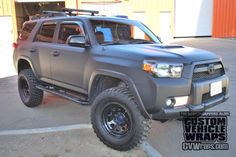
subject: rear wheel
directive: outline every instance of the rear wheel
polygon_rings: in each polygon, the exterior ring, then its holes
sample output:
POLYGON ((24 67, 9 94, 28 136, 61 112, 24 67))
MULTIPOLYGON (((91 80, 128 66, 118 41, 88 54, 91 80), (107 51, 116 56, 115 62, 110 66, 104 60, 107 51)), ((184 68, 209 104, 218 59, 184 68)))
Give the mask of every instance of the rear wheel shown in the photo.
POLYGON ((38 85, 38 81, 33 72, 31 69, 25 69, 21 71, 18 77, 18 88, 20 97, 23 103, 28 107, 35 107, 41 104, 43 99, 43 91, 36 88, 36 85, 38 85))
POLYGON ((123 87, 114 87, 104 91, 96 97, 93 103, 91 111, 91 119, 94 130, 99 139, 105 144, 109 147, 117 150, 124 151, 130 150, 142 142, 147 137, 150 126, 150 120, 144 118, 141 114, 133 97, 130 93, 127 88, 123 87))

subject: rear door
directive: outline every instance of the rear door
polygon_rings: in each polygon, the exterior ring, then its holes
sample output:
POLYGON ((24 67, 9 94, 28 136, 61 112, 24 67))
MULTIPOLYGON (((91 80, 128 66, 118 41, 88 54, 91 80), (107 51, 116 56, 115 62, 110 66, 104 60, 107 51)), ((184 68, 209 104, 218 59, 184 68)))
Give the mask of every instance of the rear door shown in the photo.
POLYGON ((59 30, 57 34, 57 46, 55 49, 54 55, 52 55, 52 65, 51 69, 53 81, 54 84, 62 87, 74 90, 80 92, 85 92, 85 90, 83 90, 84 85, 83 78, 84 74, 84 70, 86 63, 87 62, 89 53, 88 52, 87 53, 85 48, 79 47, 75 47, 69 46, 66 42, 69 36, 72 35, 78 35, 85 36, 85 33, 82 22, 78 21, 62 21, 59 26, 59 30))
POLYGON ((53 39, 56 26, 56 22, 52 21, 49 22, 44 22, 41 26, 35 37, 35 38, 30 50, 31 54, 31 57, 35 64, 36 63, 38 64, 34 66, 37 71, 37 73, 42 81, 48 82, 51 83, 51 56, 57 44, 53 43, 53 39))

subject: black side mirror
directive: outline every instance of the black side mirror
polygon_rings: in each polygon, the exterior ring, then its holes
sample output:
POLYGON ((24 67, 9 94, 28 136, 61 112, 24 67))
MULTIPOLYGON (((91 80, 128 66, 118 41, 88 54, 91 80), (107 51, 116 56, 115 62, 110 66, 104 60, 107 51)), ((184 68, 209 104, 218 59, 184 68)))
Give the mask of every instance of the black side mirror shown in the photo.
POLYGON ((81 47, 85 48, 89 47, 89 45, 86 40, 85 37, 86 36, 75 35, 71 35, 67 40, 67 44, 71 46, 77 47, 81 47))

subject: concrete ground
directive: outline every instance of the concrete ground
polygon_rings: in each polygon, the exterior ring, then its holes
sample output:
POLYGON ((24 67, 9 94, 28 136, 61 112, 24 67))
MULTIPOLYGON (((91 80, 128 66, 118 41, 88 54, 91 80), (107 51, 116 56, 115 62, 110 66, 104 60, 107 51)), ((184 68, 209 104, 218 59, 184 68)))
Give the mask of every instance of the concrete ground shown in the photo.
MULTIPOLYGON (((227 73, 230 78, 230 99, 226 102, 211 109, 213 111, 230 111, 230 116, 228 122, 228 141, 230 149, 226 151, 182 151, 183 134, 182 121, 173 120, 163 123, 153 121, 150 135, 147 141, 149 148, 145 149, 144 145, 128 152, 119 152, 108 148, 101 143, 96 137, 91 128, 89 115, 90 113, 90 106, 81 106, 59 97, 49 94, 45 94, 43 104, 36 108, 27 108, 22 104, 18 95, 17 84, 17 78, 14 74, 10 60, 8 56, 9 62, 5 60, 6 64, 11 65, 10 69, 1 64, 0 69, 0 153, 0 157, 68 157, 89 156, 108 157, 113 156, 121 157, 139 156, 137 157, 150 156, 153 154, 158 156, 156 150, 165 157, 180 156, 212 156, 217 157, 226 156, 233 157, 236 153, 236 133, 236 110, 234 106, 236 101, 236 92, 233 91, 236 89, 236 72, 235 68, 236 62, 236 40, 211 39, 207 38, 201 38, 197 39, 180 39, 172 41, 175 43, 213 51, 222 57, 227 69, 227 73), (69 126, 75 126, 79 124, 88 124, 84 127, 77 127, 71 130, 69 126), (48 128, 41 131, 37 132, 37 128, 48 128), (151 150, 152 146, 155 150, 151 150), (62 129, 61 131, 54 131, 62 129), (64 128, 69 128, 68 130, 64 128)), ((3 56, 3 52, 10 51, 5 48, 0 48, 0 55, 3 56)))
POLYGON ((16 130, 42 128, 48 128, 53 129, 52 127, 64 126, 62 127, 78 124, 90 124, 90 106, 81 106, 59 97, 49 94, 45 94, 43 104, 36 108, 28 108, 23 105, 19 97, 17 87, 16 76, 9 77, 0 79, 0 156, 1 157, 63 157, 91 156, 111 157, 115 156, 120 157, 137 156, 144 157, 148 155, 140 148, 138 148, 127 153, 122 153, 108 148, 100 142, 93 132, 91 126, 73 129, 68 131, 57 132, 43 131, 43 133, 33 134, 24 133, 19 135, 1 135, 5 130, 16 130))
POLYGON ((3 77, 16 75, 16 74, 13 64, 13 49, 10 43, 8 45, 7 43, 4 45, 0 45, 0 78, 4 78, 3 77))

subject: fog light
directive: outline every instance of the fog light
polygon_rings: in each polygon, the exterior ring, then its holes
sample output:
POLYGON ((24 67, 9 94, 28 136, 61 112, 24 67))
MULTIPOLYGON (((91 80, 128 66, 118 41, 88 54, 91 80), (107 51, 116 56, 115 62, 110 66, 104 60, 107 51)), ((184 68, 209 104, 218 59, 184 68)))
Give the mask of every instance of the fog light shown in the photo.
POLYGON ((186 105, 188 102, 188 96, 180 96, 182 97, 177 97, 167 98, 165 104, 166 102, 166 106, 171 107, 172 107, 176 106, 174 107, 186 105))
POLYGON ((167 99, 166 101, 166 105, 169 106, 173 103, 172 102, 171 99, 167 99))
POLYGON ((167 98, 169 99, 166 99, 166 106, 173 107, 175 104, 175 99, 171 98, 167 98))

